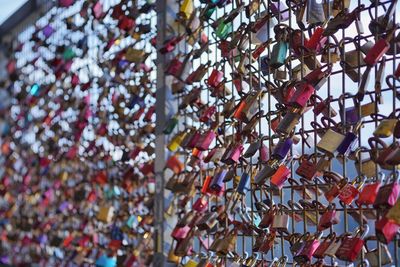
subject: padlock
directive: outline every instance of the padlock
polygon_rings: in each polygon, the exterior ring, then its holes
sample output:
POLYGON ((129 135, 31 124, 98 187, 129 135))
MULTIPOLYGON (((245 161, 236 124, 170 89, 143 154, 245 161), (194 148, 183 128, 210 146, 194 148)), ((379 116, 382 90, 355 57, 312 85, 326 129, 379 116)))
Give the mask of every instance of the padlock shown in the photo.
POLYGON ((336 241, 336 234, 333 232, 325 237, 318 247, 315 251, 313 255, 314 258, 321 259, 325 258, 327 249, 336 241))
POLYGON ((230 32, 231 33, 233 30, 233 23, 231 22, 225 22, 223 18, 221 19, 223 20, 217 21, 218 25, 216 29, 215 33, 217 37, 223 40, 227 38, 230 32))
POLYGON ((309 180, 313 179, 317 173, 317 164, 316 160, 318 156, 318 154, 313 154, 309 155, 302 155, 299 159, 300 165, 296 170, 296 174, 297 174, 309 180))
POLYGON ((280 120, 278 125, 277 126, 274 131, 282 135, 287 135, 291 133, 299 122, 301 117, 300 110, 298 109, 293 109, 286 113, 284 117, 280 120))
POLYGON ((305 244, 306 240, 310 238, 310 234, 311 233, 307 232, 302 235, 297 235, 297 236, 293 234, 289 239, 290 246, 290 250, 293 255, 295 255, 300 251, 301 251, 305 244))
POLYGON ((188 233, 187 237, 179 241, 176 246, 174 252, 176 256, 181 257, 188 255, 189 251, 192 249, 193 245, 193 231, 192 231, 188 233))
POLYGON ((389 209, 389 210, 385 216, 387 218, 391 221, 399 225, 400 225, 400 200, 397 200, 394 206, 389 209))
POLYGON ((270 233, 268 229, 267 232, 262 234, 257 237, 254 246, 253 244, 253 249, 255 252, 268 253, 274 246, 274 241, 276 237, 276 232, 273 231, 271 232, 270 233))
POLYGON ((338 259, 345 261, 353 262, 358 256, 360 253, 364 245, 364 239, 366 235, 367 235, 369 230, 369 226, 367 225, 363 225, 363 227, 359 229, 356 235, 348 237, 347 236, 343 238, 341 245, 335 254, 338 259))
MULTIPOLYGON (((338 147, 343 141, 346 137, 341 133, 339 131, 335 131, 330 128, 329 128, 318 143, 317 144, 317 149, 329 154, 330 155, 334 155, 338 147)), ((334 124, 335 129, 338 129, 338 125, 331 119, 326 117, 322 117, 321 119, 325 127, 329 127, 329 126, 326 122, 326 121, 333 122, 334 124)))
POLYGON ((114 207, 112 206, 101 206, 97 215, 97 219, 101 221, 106 223, 110 223, 114 215, 114 207))
POLYGON ((191 229, 187 224, 186 226, 180 227, 177 226, 172 230, 171 235, 172 238, 178 241, 182 240, 187 237, 188 233, 192 230, 191 229))
POLYGON ((274 31, 276 34, 275 38, 277 39, 277 43, 273 46, 270 59, 269 66, 274 69, 278 68, 284 64, 286 60, 288 49, 287 35, 287 31, 286 26, 285 28, 283 24, 279 24, 274 27, 274 31))
POLYGON ((204 109, 206 110, 204 110, 199 118, 199 121, 202 122, 208 122, 210 121, 212 117, 216 112, 217 111, 215 106, 211 106, 206 108, 204 109))
POLYGON ((247 123, 249 123, 252 117, 253 118, 259 111, 259 102, 262 102, 262 99, 266 96, 265 91, 261 90, 253 92, 252 92, 247 95, 240 103, 233 116, 240 121, 247 123))
POLYGON ((278 144, 275 146, 273 151, 271 155, 271 158, 274 159, 281 160, 285 158, 288 154, 293 144, 293 139, 289 137, 288 138, 284 138, 279 140, 278 144))
POLYGON ((339 194, 341 189, 348 183, 346 178, 345 180, 340 174, 334 172, 330 172, 326 171, 323 176, 324 180, 329 184, 331 184, 331 186, 328 191, 325 192, 324 195, 327 201, 331 203, 339 194))
POLYGON ((178 133, 172 138, 167 147, 169 151, 173 152, 177 151, 177 150, 185 137, 187 133, 186 131, 182 131, 178 133))
MULTIPOLYGON (((373 179, 375 180, 367 180, 367 182, 361 191, 356 202, 357 205, 371 205, 375 202, 379 189, 381 186, 381 182, 378 178, 377 180, 373 179)), ((382 181, 384 178, 384 176, 382 176, 382 181)))
POLYGON ((269 228, 272 223, 274 217, 277 213, 277 209, 278 210, 276 205, 273 205, 270 209, 266 204, 262 203, 261 202, 263 209, 264 215, 263 215, 259 224, 259 227, 262 228, 269 228))
POLYGON ((382 218, 376 221, 375 224, 375 230, 377 239, 381 242, 385 244, 388 244, 394 239, 398 232, 400 228, 400 226, 396 223, 392 221, 385 217, 382 217, 382 218))
POLYGON ((286 166, 290 164, 289 162, 286 162, 280 165, 276 171, 271 177, 270 183, 271 187, 275 190, 281 190, 285 182, 289 177, 291 174, 291 170, 286 166))
POLYGON ((212 162, 216 163, 220 162, 220 161, 222 157, 225 153, 226 148, 224 147, 216 147, 212 149, 203 160, 206 163, 212 162))
POLYGON ((199 149, 200 151, 204 151, 208 149, 213 141, 215 140, 216 136, 215 129, 210 129, 208 130, 202 134, 196 143, 195 148, 199 149))
POLYGON ((378 248, 373 249, 369 249, 368 245, 368 241, 375 241, 371 239, 367 239, 365 243, 366 249, 367 247, 367 251, 365 254, 365 258, 369 263, 371 267, 383 266, 386 265, 393 263, 393 259, 387 246, 388 245, 377 243, 380 247, 380 251, 378 251, 378 248))
POLYGON ((358 132, 360 128, 363 125, 361 121, 354 126, 353 127, 352 131, 347 132, 343 140, 339 146, 337 147, 337 151, 339 155, 348 155, 358 139, 358 132))
POLYGON ((385 169, 392 169, 393 167, 387 163, 387 159, 390 154, 395 151, 399 149, 399 147, 397 143, 393 143, 392 145, 388 146, 380 139, 376 137, 372 137, 368 139, 368 142, 371 148, 370 153, 370 155, 371 159, 385 169), (382 148, 378 148, 378 144, 380 147, 382 148))
POLYGON ((380 187, 374 203, 373 207, 377 209, 382 209, 384 210, 390 208, 394 206, 396 202, 400 192, 400 186, 398 182, 400 178, 398 172, 395 173, 397 174, 393 176, 393 179, 388 178, 385 184, 380 187))
POLYGON ((222 157, 221 162, 226 163, 224 164, 230 165, 234 164, 238 162, 244 149, 243 145, 239 143, 232 143, 226 150, 224 155, 222 157))
POLYGON ((224 183, 224 179, 228 171, 224 168, 219 168, 221 169, 217 169, 210 183, 210 189, 215 192, 220 192, 223 188, 224 183))
POLYGON ((218 68, 219 64, 216 64, 209 77, 207 80, 207 84, 210 86, 215 88, 216 87, 222 82, 224 74, 223 72, 218 70, 218 68))
POLYGON ((289 215, 285 213, 281 210, 282 211, 278 211, 273 218, 272 223, 270 228, 273 230, 280 232, 284 232, 286 233, 288 232, 289 222, 289 215))
POLYGON ((336 211, 336 205, 333 203, 331 203, 327 208, 323 214, 321 216, 317 227, 318 231, 322 231, 340 222, 340 216, 339 212, 336 211))
POLYGON ((184 168, 184 167, 183 163, 179 160, 177 156, 173 155, 167 160, 166 164, 166 168, 170 169, 171 170, 176 174, 178 174, 182 172, 184 168))
POLYGON ((315 115, 323 114, 323 116, 332 118, 333 116, 334 118, 337 114, 335 110, 330 106, 330 103, 332 99, 332 97, 330 96, 324 100, 319 96, 314 94, 310 97, 310 101, 313 106, 314 104, 314 108, 313 111, 315 115), (319 102, 316 101, 319 100, 319 102))
POLYGON ((383 57, 385 53, 389 50, 390 46, 390 42, 393 37, 393 35, 397 29, 398 27, 396 24, 393 28, 386 33, 386 37, 378 40, 368 53, 365 58, 365 61, 366 65, 372 67, 376 65, 379 60, 383 57))
POLYGON ((392 116, 386 117, 380 114, 372 114, 371 117, 375 120, 377 120, 379 116, 380 117, 382 118, 377 128, 374 130, 373 135, 379 138, 384 138, 389 137, 393 134, 394 130, 395 127, 399 119, 397 118, 393 118, 392 116))
POLYGON ((195 201, 192 206, 192 209, 198 212, 204 212, 208 207, 208 202, 206 198, 202 196, 195 201))
POLYGON ((306 241, 302 248, 296 254, 293 258, 296 262, 300 264, 304 264, 311 261, 314 254, 318 247, 319 247, 320 243, 319 239, 321 238, 323 233, 319 232, 306 241))
POLYGON ((179 14, 186 20, 190 18, 192 13, 193 13, 194 9, 193 0, 185 0, 181 3, 180 7, 179 14))
POLYGON ((365 179, 364 177, 356 177, 351 183, 347 183, 344 187, 342 187, 338 196, 338 197, 341 201, 347 205, 350 205, 353 201, 358 195, 362 186, 363 186, 365 179), (358 184, 357 186, 355 185, 358 184))
POLYGON ((357 172, 359 176, 364 176, 368 178, 375 177, 377 165, 376 164, 370 157, 364 155, 364 153, 369 150, 368 149, 364 147, 360 147, 355 150, 355 151, 350 153, 348 158, 354 159, 357 172))
POLYGON ((335 241, 331 243, 325 251, 325 255, 334 258, 336 258, 336 253, 341 246, 342 244, 343 239, 347 236, 351 236, 351 233, 345 233, 338 237, 337 237, 335 241))
MULTIPOLYGON (((309 100, 310 100, 311 95, 313 95, 315 91, 315 88, 309 83, 301 83, 299 82, 296 86, 296 90, 294 94, 291 97, 288 103, 290 105, 300 108, 304 108, 309 100)), ((310 74, 310 73, 304 78, 305 80, 310 74)))

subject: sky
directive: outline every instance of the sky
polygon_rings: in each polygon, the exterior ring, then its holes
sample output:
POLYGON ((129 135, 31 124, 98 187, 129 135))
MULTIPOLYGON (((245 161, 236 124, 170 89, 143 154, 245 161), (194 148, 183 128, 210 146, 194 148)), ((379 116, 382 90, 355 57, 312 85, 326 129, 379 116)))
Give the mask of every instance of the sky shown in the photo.
POLYGON ((0 0, 0 25, 24 3, 28 0, 0 0))

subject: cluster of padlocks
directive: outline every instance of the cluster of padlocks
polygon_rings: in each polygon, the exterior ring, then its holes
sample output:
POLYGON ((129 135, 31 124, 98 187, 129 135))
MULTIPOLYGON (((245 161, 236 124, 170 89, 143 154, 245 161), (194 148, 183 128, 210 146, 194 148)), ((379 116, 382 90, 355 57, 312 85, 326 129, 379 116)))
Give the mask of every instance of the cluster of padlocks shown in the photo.
POLYGON ((155 66, 156 50, 154 40, 156 35, 154 1, 102 1, 60 0, 49 1, 50 9, 32 25, 28 25, 9 45, 9 59, 6 67, 8 74, 7 79, 1 82, 2 95, 1 128, 0 209, 1 213, 0 226, 0 266, 147 266, 152 262, 153 249, 153 211, 154 180, 153 176, 155 112, 155 66))
POLYGON ((400 227, 399 174, 400 154, 399 89, 400 65, 398 61, 400 50, 400 36, 395 18, 397 1, 315 0, 252 0, 248 1, 212 0, 181 0, 175 22, 159 52, 170 59, 164 70, 170 84, 176 110, 164 127, 169 152, 165 167, 165 188, 172 193, 164 213, 169 217, 178 216, 168 235, 169 241, 168 261, 183 266, 351 266, 376 266, 399 265, 398 250, 398 231, 400 227))

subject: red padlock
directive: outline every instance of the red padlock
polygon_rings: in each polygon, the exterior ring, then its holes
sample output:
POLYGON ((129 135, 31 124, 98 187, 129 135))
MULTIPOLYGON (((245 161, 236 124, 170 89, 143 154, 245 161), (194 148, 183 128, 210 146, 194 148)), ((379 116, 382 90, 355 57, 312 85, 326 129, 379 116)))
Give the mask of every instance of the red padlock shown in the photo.
POLYGON ((224 74, 223 72, 218 70, 218 63, 215 68, 214 68, 207 81, 207 84, 212 87, 217 87, 222 81, 224 74))
POLYGON ((339 194, 338 197, 344 204, 349 205, 353 202, 353 201, 358 195, 362 186, 363 186, 364 182, 364 180, 360 178, 362 177, 357 177, 350 183, 348 183, 341 189, 339 194), (355 185, 358 183, 358 186, 355 185))
POLYGON ((381 183, 378 179, 377 181, 373 181, 365 185, 359 195, 357 201, 356 199, 356 204, 360 206, 363 205, 371 205, 375 202, 380 186, 381 188, 381 183))
POLYGON ((327 40, 327 36, 323 36, 324 28, 320 27, 316 27, 314 32, 311 36, 309 40, 306 42, 305 42, 304 46, 309 49, 312 50, 319 52, 320 51, 322 47, 324 47, 327 40))
POLYGON ((376 236, 379 241, 385 244, 389 244, 391 242, 398 232, 400 228, 400 226, 395 223, 396 222, 391 221, 384 216, 379 220, 375 222, 375 226, 376 236))
POLYGON ((208 204, 207 199, 202 196, 203 197, 198 198, 194 203, 193 202, 192 209, 198 212, 203 212, 208 209, 208 204))
POLYGON ((358 229, 356 235, 354 236, 347 236, 343 238, 341 246, 338 249, 335 254, 337 258, 344 261, 353 262, 356 260, 364 246, 365 241, 364 240, 365 236, 367 235, 369 230, 369 225, 365 224, 362 229, 358 229))
POLYGON ((317 165, 315 159, 315 154, 311 154, 313 155, 304 155, 299 158, 300 166, 297 168, 296 173, 297 174, 309 180, 312 180, 315 176, 317 172, 317 165), (312 159, 314 156, 314 162, 312 159))
POLYGON ((183 62, 178 59, 180 58, 175 58, 173 59, 172 59, 168 67, 167 66, 166 74, 171 75, 177 78, 180 78, 180 75, 182 71, 183 66, 184 66, 183 62))
POLYGON ((374 67, 389 49, 390 47, 390 42, 393 37, 393 35, 397 28, 397 26, 394 27, 389 31, 388 32, 385 39, 379 39, 376 43, 368 52, 364 60, 366 64, 370 67, 374 67))
POLYGON ((216 113, 216 106, 211 106, 209 107, 208 107, 204 110, 199 119, 202 122, 209 122, 214 114, 216 113))
POLYGON ((332 202, 339 194, 341 189, 348 183, 347 179, 345 179, 338 174, 334 172, 324 172, 324 176, 323 177, 325 181, 329 184, 332 184, 330 188, 325 193, 324 191, 324 195, 328 202, 332 202))
POLYGON ((171 170, 176 174, 178 174, 182 172, 184 168, 184 167, 183 163, 179 160, 177 156, 173 155, 167 160, 166 164, 166 168, 170 169, 171 170))
POLYGON ((322 231, 332 226, 333 225, 338 224, 340 221, 340 215, 336 210, 336 205, 333 203, 331 203, 327 208, 325 212, 321 215, 321 217, 319 221, 318 228, 317 226, 318 231, 322 231))
POLYGON ((286 164, 281 164, 271 178, 270 184, 274 189, 278 189, 278 190, 282 189, 282 188, 284 184, 290 176, 291 175, 291 171, 290 168, 287 167, 286 164))

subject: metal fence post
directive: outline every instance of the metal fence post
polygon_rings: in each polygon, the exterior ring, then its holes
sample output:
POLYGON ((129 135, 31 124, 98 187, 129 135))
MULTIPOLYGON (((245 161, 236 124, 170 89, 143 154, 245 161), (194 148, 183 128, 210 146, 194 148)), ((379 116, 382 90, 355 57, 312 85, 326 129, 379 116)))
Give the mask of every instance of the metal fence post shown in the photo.
MULTIPOLYGON (((155 228, 154 237, 155 254, 154 255, 153 266, 164 266, 164 210, 164 173, 163 171, 165 163, 165 137, 163 133, 163 129, 165 122, 166 87, 164 70, 165 62, 165 55, 157 51, 157 80, 156 103, 156 130, 155 151, 156 155, 155 160, 155 169, 156 189, 154 203, 155 228)), ((166 0, 156 0, 157 20, 157 47, 161 47, 165 40, 166 22, 166 0)))

